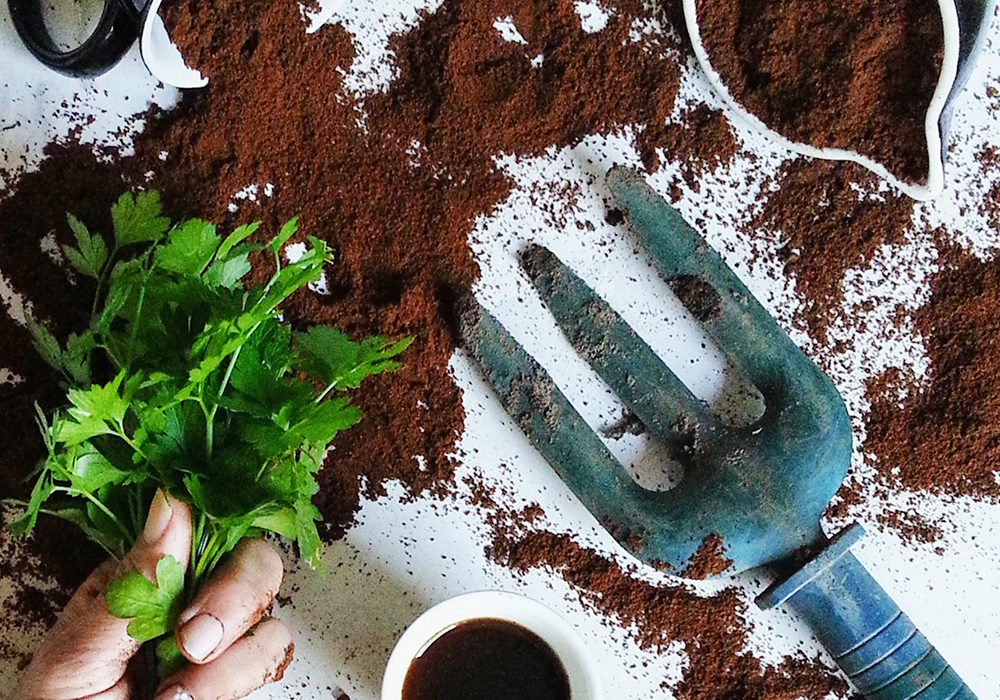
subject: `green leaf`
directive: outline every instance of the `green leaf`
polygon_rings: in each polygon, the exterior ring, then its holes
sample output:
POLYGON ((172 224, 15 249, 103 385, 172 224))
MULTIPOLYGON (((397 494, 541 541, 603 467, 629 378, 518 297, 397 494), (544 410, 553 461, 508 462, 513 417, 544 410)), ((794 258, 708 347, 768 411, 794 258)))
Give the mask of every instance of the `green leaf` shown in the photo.
POLYGON ((413 341, 412 337, 394 341, 379 337, 370 338, 358 343, 351 341, 343 332, 328 326, 313 326, 303 333, 295 333, 296 348, 301 356, 297 367, 318 381, 336 388, 350 387, 355 388, 368 376, 394 370, 400 366, 393 359, 406 350, 413 341))
POLYGON ((160 680, 167 678, 183 668, 187 663, 186 659, 178 648, 174 635, 169 635, 157 643, 156 649, 157 665, 157 675, 160 680))
POLYGON ((114 467, 105 456, 88 444, 81 454, 77 455, 72 464, 72 473, 71 486, 82 491, 95 492, 109 484, 120 484, 126 480, 128 474, 114 467))
POLYGON ((301 557, 313 568, 321 568, 320 556, 322 549, 322 542, 319 536, 315 523, 321 517, 317 508, 309 502, 300 502, 296 504, 297 524, 297 541, 301 557))
POLYGON ((92 235, 84 224, 71 214, 67 214, 68 223, 75 236, 78 248, 66 245, 61 248, 72 266, 82 274, 96 279, 100 277, 103 268, 108 258, 108 252, 104 240, 98 235, 92 235))
POLYGON ((288 240, 298 231, 298 217, 294 217, 285 223, 282 227, 279 233, 270 243, 268 247, 273 253, 277 254, 288 240))
POLYGON ((15 535, 27 536, 33 531, 38 516, 44 503, 49 499, 54 487, 51 476, 48 472, 43 472, 33 488, 25 513, 16 521, 9 526, 11 530, 15 535))
POLYGON ((61 371, 63 367, 62 358, 62 350, 58 341, 46 325, 37 321, 33 316, 27 315, 25 321, 32 338, 34 347, 43 360, 52 367, 61 371))
POLYGON ((272 279, 258 305, 265 313, 274 309, 296 291, 312 282, 317 282, 322 276, 323 266, 329 258, 329 251, 322 242, 313 239, 314 247, 295 262, 280 269, 272 279))
POLYGON ((224 287, 230 289, 236 289, 242 279, 251 269, 248 253, 241 253, 222 260, 218 255, 204 274, 205 283, 211 287, 224 287))
POLYGON ((69 388, 68 396, 71 406, 66 411, 66 420, 61 421, 56 438, 57 442, 70 446, 76 445, 99 435, 114 434, 122 423, 130 405, 128 399, 120 393, 125 375, 124 369, 114 380, 104 385, 93 385, 88 389, 69 388))
POLYGON ((170 231, 166 243, 156 249, 155 263, 159 268, 182 275, 194 276, 201 275, 212 259, 220 245, 220 239, 213 224, 193 218, 180 224, 170 231))
POLYGON ((295 424, 290 427, 289 431, 297 441, 307 441, 311 443, 326 444, 333 440, 337 433, 354 425, 361 419, 362 415, 360 409, 348 403, 347 397, 337 397, 318 404, 313 403, 298 413, 295 424))
POLYGON ((225 238, 218 250, 217 257, 225 259, 234 248, 255 233, 258 229, 261 223, 259 221, 243 225, 238 227, 225 238))
POLYGON ((91 383, 90 353, 96 348, 96 339, 93 331, 86 331, 80 335, 71 334, 67 341, 66 349, 62 359, 64 367, 71 380, 78 385, 85 385, 91 383))
POLYGON ((110 333, 113 322, 122 315, 124 309, 137 300, 140 289, 146 280, 143 276, 142 263, 138 260, 130 260, 117 263, 112 270, 110 286, 104 302, 104 307, 99 314, 95 324, 98 331, 103 335, 110 333))
POLYGON ((184 567, 173 557, 168 555, 157 561, 154 583, 135 571, 127 572, 110 583, 104 595, 110 612, 117 617, 130 620, 127 629, 130 636, 141 642, 152 640, 173 630, 183 605, 184 567))
POLYGON ((111 209, 116 245, 122 247, 137 243, 151 243, 159 241, 170 227, 169 219, 161 216, 161 206, 159 193, 155 191, 144 191, 134 196, 126 191, 111 209))
POLYGON ((132 543, 126 542, 121 531, 116 528, 110 529, 103 528, 95 524, 89 516, 86 507, 66 507, 50 510, 43 510, 44 513, 59 518, 75 525, 81 529, 86 536, 106 550, 111 556, 121 558, 132 543))
POLYGON ((253 522, 253 527, 272 532, 291 540, 296 539, 298 531, 298 518, 297 511, 293 508, 284 508, 262 515, 257 516, 253 522))
POLYGON ((68 411, 69 415, 75 418, 95 418, 116 423, 121 423, 128 408, 128 401, 121 394, 122 385, 126 375, 124 369, 110 382, 103 385, 94 384, 88 389, 69 389, 68 398, 72 406, 68 411))

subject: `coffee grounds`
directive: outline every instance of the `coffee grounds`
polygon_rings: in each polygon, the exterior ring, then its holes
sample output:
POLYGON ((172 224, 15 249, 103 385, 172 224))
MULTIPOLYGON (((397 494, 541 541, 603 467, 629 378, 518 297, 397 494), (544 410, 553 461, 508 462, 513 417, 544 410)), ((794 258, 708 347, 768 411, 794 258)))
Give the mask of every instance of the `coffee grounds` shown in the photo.
POLYGON ((746 232, 752 236, 763 230, 778 235, 781 243, 777 253, 787 275, 795 280, 795 290, 803 302, 796 319, 820 345, 826 345, 829 325, 839 315, 844 296, 843 281, 845 272, 868 262, 882 245, 903 243, 907 229, 912 228, 913 202, 904 196, 888 192, 878 196, 866 196, 863 191, 875 189, 877 181, 875 177, 856 164, 799 158, 790 162, 776 178, 779 188, 768 197, 746 227, 746 232))
POLYGON ((831 692, 842 698, 848 693, 847 683, 817 661, 801 654, 785 658, 777 667, 767 667, 745 650, 749 639, 743 616, 745 608, 736 588, 728 588, 711 597, 702 597, 685 585, 656 585, 640 578, 634 568, 626 568, 595 550, 581 545, 568 535, 526 528, 518 513, 492 521, 495 533, 486 553, 492 560, 520 572, 541 569, 558 573, 571 585, 582 603, 597 613, 617 619, 642 648, 661 652, 680 641, 689 662, 682 681, 670 689, 680 700, 721 700, 727 698, 753 698, 757 700, 798 700, 802 698, 826 698, 831 692))
MULTIPOLYGON (((934 522, 913 509, 903 510, 890 509, 876 515, 876 520, 879 524, 898 533, 902 538, 908 541, 925 544, 933 544, 939 541, 943 535, 941 524, 934 522)), ((944 553, 944 548, 936 545, 935 550, 938 554, 944 553)))
POLYGON ((919 380, 898 369, 889 369, 871 381, 867 390, 871 404, 865 448, 876 458, 879 474, 890 485, 910 490, 995 500, 1000 498, 996 472, 1000 459, 1000 325, 996 322, 1000 311, 1000 259, 983 261, 954 244, 940 243, 939 271, 930 279, 931 299, 914 313, 914 327, 924 340, 931 366, 926 380, 919 380), (900 405, 899 390, 908 392, 900 405))
MULTIPOLYGON (((687 188, 696 193, 700 191, 700 180, 703 175, 729 163, 738 152, 739 147, 724 113, 718 110, 714 110, 702 103, 682 113, 682 122, 669 124, 664 130, 661 146, 670 156, 670 161, 681 165, 681 178, 687 188)), ((680 192, 676 191, 670 193, 674 200, 680 199, 680 192)), ((646 167, 655 166, 659 160, 648 163, 646 167)))
POLYGON ((695 553, 689 560, 687 568, 683 571, 682 576, 689 579, 701 580, 722 575, 732 566, 733 560, 726 557, 726 551, 723 539, 719 534, 709 534, 703 541, 695 553))
POLYGON ((788 139, 821 148, 847 148, 875 160, 904 182, 926 182, 929 164, 924 118, 937 85, 943 53, 943 29, 937 0, 899 0, 891 3, 874 0, 789 0, 783 3, 760 0, 698 1, 697 13, 702 41, 713 67, 735 100, 769 127, 788 139))

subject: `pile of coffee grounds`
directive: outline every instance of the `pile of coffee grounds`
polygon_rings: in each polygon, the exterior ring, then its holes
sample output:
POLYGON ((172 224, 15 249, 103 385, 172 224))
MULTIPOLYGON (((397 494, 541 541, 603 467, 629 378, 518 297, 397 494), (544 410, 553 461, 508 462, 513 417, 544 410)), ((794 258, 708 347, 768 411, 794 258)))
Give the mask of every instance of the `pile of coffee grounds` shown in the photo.
POLYGON ((931 367, 925 380, 893 368, 872 379, 867 390, 871 404, 865 448, 877 459, 879 473, 890 484, 909 490, 996 500, 1000 497, 1000 484, 995 477, 1000 459, 1000 311, 1000 259, 982 260, 952 243, 940 243, 939 271, 930 280, 931 295, 929 301, 914 313, 914 326, 923 337, 931 367), (900 389, 906 391, 906 399, 899 404, 900 389))
POLYGON ((494 537, 486 552, 493 561, 518 571, 541 569, 558 573, 572 586, 582 603, 597 613, 617 619, 642 648, 661 652, 680 640, 689 661, 683 680, 670 690, 681 700, 721 700, 725 698, 753 698, 757 700, 798 700, 802 698, 826 698, 831 692, 842 698, 849 692, 846 682, 815 660, 799 655, 788 657, 775 667, 766 667, 746 650, 748 638, 743 615, 744 605, 736 589, 726 589, 711 597, 702 597, 684 585, 657 585, 641 579, 633 569, 626 568, 594 549, 581 545, 569 535, 525 527, 525 520, 515 513, 494 523, 494 537))
POLYGON ((758 0, 701 0, 696 4, 702 42, 713 66, 734 99, 769 127, 788 139, 821 148, 847 148, 877 161, 902 181, 918 183, 926 181, 929 163, 924 118, 937 85, 943 53, 943 28, 937 0, 898 0, 892 3, 875 0, 787 0, 781 3, 758 0))
POLYGON ((789 277, 795 280, 795 289, 802 302, 796 319, 820 346, 828 343, 827 330, 840 311, 844 297, 843 279, 846 271, 867 264, 882 245, 903 243, 908 230, 913 228, 913 202, 904 196, 888 192, 873 197, 863 192, 878 190, 876 177, 856 164, 799 158, 789 162, 776 178, 778 189, 769 195, 747 226, 747 233, 753 235, 766 231, 779 237, 780 245, 777 255, 789 277))

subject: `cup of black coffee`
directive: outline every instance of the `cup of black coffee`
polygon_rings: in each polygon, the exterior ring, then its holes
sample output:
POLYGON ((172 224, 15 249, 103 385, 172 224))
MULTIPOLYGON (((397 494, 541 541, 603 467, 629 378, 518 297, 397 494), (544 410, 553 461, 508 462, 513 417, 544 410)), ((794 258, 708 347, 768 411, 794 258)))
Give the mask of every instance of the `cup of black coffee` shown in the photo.
POLYGON ((389 659, 382 683, 382 700, 510 700, 602 700, 599 678, 582 641, 569 623, 540 603, 519 595, 500 591, 481 591, 452 598, 429 609, 413 622, 400 638, 389 659))

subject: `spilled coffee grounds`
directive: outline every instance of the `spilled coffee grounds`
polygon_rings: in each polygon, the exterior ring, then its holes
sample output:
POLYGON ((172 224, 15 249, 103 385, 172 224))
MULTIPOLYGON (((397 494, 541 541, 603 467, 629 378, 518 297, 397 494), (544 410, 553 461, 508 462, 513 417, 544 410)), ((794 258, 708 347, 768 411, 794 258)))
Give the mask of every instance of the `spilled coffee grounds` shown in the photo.
POLYGON ((764 200, 750 222, 749 232, 767 231, 778 235, 782 243, 777 253, 787 275, 795 280, 796 289, 803 302, 797 319, 819 343, 826 344, 828 327, 839 313, 844 299, 843 279, 846 271, 866 265, 883 245, 902 243, 908 230, 912 227, 913 202, 901 194, 889 191, 882 197, 865 197, 864 188, 875 188, 876 177, 857 164, 800 158, 789 162, 776 178, 777 190, 764 200))
POLYGON ((785 658, 779 665, 762 671, 760 662, 745 650, 748 640, 742 613, 744 606, 735 589, 728 589, 710 598, 703 598, 685 586, 658 586, 635 578, 634 574, 595 550, 581 545, 567 534, 500 527, 488 552, 494 560, 518 571, 541 569, 558 573, 568 582, 584 605, 595 612, 615 618, 625 627, 631 629, 641 647, 663 652, 673 643, 682 642, 689 661, 689 669, 682 681, 672 691, 685 700, 722 700, 732 698, 752 698, 756 700, 789 700, 826 698, 832 693, 842 697, 848 692, 846 682, 831 673, 820 673, 818 662, 799 655, 785 658))
POLYGON ((943 32, 937 0, 899 0, 891 3, 874 0, 787 0, 779 3, 757 0, 698 0, 697 13, 702 42, 713 66, 734 99, 769 127, 788 139, 821 148, 851 149, 880 163, 903 182, 925 182, 929 165, 924 118, 937 85, 943 52, 943 32))
POLYGON ((967 495, 980 498, 1000 499, 997 471, 1000 464, 1000 326, 997 322, 1000 305, 1000 260, 982 260, 952 243, 941 243, 940 270, 930 279, 931 299, 915 313, 915 328, 924 337, 930 362, 928 376, 922 380, 894 368, 872 379, 868 387, 871 406, 866 447, 881 464, 894 466, 890 483, 912 491, 967 495), (900 406, 899 396, 901 389, 906 397, 900 406))

